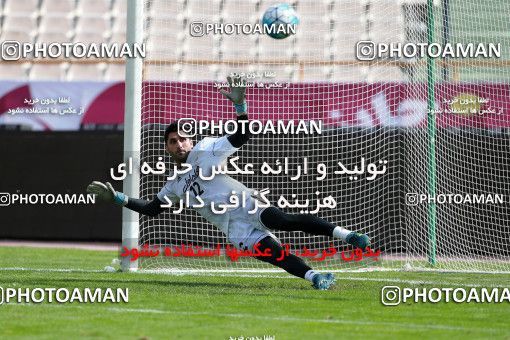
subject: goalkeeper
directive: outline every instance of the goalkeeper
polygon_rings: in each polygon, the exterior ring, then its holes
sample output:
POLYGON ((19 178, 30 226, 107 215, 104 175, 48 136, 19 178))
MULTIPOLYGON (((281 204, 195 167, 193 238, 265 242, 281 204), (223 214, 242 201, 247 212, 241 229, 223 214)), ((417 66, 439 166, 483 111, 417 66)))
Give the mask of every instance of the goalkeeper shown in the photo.
MULTIPOLYGON (((166 150, 179 168, 184 163, 192 165, 192 170, 167 182, 154 199, 150 201, 128 197, 123 193, 115 191, 110 183, 105 184, 95 181, 88 186, 87 191, 97 195, 100 199, 113 202, 147 216, 155 216, 165 210, 160 206, 166 202, 165 197, 175 203, 184 198, 188 191, 191 205, 199 205, 197 195, 204 204, 199 208, 195 208, 202 216, 221 230, 238 249, 251 250, 257 243, 262 254, 267 248, 272 256, 254 256, 259 260, 267 262, 279 267, 291 274, 310 281, 315 289, 327 290, 336 282, 333 273, 317 273, 300 258, 291 254, 277 261, 284 250, 280 242, 269 230, 300 231, 316 235, 323 235, 340 239, 356 247, 364 249, 371 244, 366 234, 360 234, 332 224, 315 216, 307 214, 288 214, 273 206, 258 210, 254 215, 247 212, 255 209, 255 198, 249 195, 245 196, 244 206, 229 208, 224 214, 214 214, 211 209, 211 201, 215 204, 228 204, 233 191, 238 194, 239 203, 242 199, 241 192, 251 192, 247 187, 225 174, 216 174, 212 180, 204 180, 197 175, 199 166, 206 174, 213 166, 221 164, 249 140, 249 132, 239 128, 235 134, 218 138, 206 137, 194 147, 191 139, 179 135, 178 125, 176 121, 167 127, 164 136, 166 150)), ((221 89, 222 94, 234 104, 238 121, 248 120, 245 96, 246 85, 244 79, 228 77, 230 92, 221 89)))

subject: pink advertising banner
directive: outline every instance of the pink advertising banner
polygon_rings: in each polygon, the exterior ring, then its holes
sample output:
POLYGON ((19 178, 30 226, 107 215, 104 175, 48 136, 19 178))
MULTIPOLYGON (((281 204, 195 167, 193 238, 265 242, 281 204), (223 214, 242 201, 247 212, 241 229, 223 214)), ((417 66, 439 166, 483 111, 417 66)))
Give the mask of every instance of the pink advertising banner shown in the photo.
MULTIPOLYGON (((487 128, 510 127, 510 84, 438 84, 435 88, 435 108, 427 110, 427 85, 406 83, 298 83, 275 87, 271 86, 248 88, 247 95, 251 118, 261 120, 322 120, 327 127, 421 127, 426 125, 428 113, 435 116, 438 127, 458 127, 487 128)), ((124 117, 124 83, 120 82, 0 82, 0 124, 16 124, 27 125, 33 130, 78 130, 83 125, 122 124, 124 117)), ((210 119, 221 120, 231 119, 235 117, 232 105, 220 94, 215 83, 153 82, 144 84, 142 107, 142 123, 167 123, 180 118, 210 119)))

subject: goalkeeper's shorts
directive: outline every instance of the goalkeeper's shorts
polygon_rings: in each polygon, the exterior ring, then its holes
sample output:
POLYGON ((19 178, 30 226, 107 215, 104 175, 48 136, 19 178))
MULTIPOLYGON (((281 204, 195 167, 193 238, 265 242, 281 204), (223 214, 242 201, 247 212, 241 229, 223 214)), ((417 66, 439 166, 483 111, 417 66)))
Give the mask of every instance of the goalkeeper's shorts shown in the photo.
POLYGON ((249 202, 245 208, 240 207, 231 212, 228 227, 227 238, 236 248, 244 250, 253 250, 253 247, 264 238, 269 236, 279 242, 274 234, 271 233, 261 221, 260 216, 264 209, 259 209, 253 214, 248 214, 248 211, 253 210, 254 206, 254 199, 250 197, 249 202))

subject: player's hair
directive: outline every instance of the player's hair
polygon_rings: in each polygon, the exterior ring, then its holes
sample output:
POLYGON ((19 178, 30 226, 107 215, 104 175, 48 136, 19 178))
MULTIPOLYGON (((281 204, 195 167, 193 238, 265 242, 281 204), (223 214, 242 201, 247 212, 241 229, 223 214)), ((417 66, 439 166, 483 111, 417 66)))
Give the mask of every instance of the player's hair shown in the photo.
POLYGON ((167 144, 169 134, 173 132, 177 132, 178 130, 178 121, 174 121, 168 125, 165 131, 164 135, 165 145, 167 144))

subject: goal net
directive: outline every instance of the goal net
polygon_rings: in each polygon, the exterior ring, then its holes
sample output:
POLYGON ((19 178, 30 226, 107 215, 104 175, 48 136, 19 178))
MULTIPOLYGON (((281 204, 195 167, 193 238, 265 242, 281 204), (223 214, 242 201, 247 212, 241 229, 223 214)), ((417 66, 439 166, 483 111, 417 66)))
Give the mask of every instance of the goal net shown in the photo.
MULTIPOLYGON (((445 0, 441 1, 403 0, 290 1, 300 20, 295 35, 278 40, 263 34, 251 33, 248 25, 241 34, 230 34, 233 24, 257 25, 266 9, 278 2, 262 0, 144 0, 144 41, 147 47, 147 56, 143 63, 141 139, 141 161, 153 166, 161 156, 170 170, 172 164, 164 148, 163 134, 167 124, 181 118, 209 121, 224 121, 236 118, 232 105, 219 94, 217 86, 230 74, 243 72, 255 86, 246 89, 250 119, 262 122, 322 121, 322 134, 255 135, 235 155, 241 168, 247 163, 254 164, 255 175, 231 175, 251 189, 271 189, 266 198, 275 206, 282 195, 291 202, 310 200, 308 210, 319 210, 314 214, 337 225, 368 234, 372 239, 372 256, 351 252, 352 248, 339 240, 297 232, 273 232, 285 244, 289 244, 291 252, 303 252, 304 246, 317 254, 305 260, 316 269, 340 270, 370 268, 392 269, 409 268, 473 271, 510 271, 510 166, 510 87, 510 24, 508 20, 510 5, 507 1, 445 0), (287 158, 289 174, 269 175, 259 171, 265 162, 274 167, 287 158), (320 206, 320 200, 331 195, 337 203, 335 207, 320 206), (309 171, 296 179, 291 179, 306 161, 309 171), (414 54, 413 46, 427 45, 425 55, 414 54), (489 52, 500 54, 487 57, 478 47, 480 43, 489 52), (446 44, 452 45, 453 54, 434 54, 447 52, 446 44), (403 48, 403 53, 392 52, 391 45, 403 48), (440 44, 439 48, 428 49, 431 43, 440 44), (458 53, 472 53, 462 59, 458 53), (324 163, 325 175, 318 168, 324 163)), ((156 217, 140 217, 139 247, 188 246, 222 250, 221 256, 160 256, 140 259, 139 267, 143 269, 218 270, 265 270, 274 268, 245 256, 233 261, 224 253, 228 242, 221 232, 191 209, 175 215, 169 210, 156 217)), ((143 175, 140 180, 140 198, 152 200, 166 182, 166 175, 143 175)), ((294 205, 282 209, 290 213, 299 213, 303 209, 294 205)), ((195 143, 205 136, 194 136, 195 143)))

